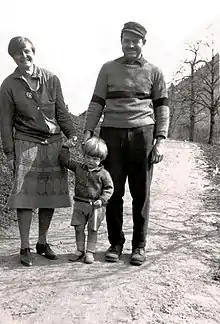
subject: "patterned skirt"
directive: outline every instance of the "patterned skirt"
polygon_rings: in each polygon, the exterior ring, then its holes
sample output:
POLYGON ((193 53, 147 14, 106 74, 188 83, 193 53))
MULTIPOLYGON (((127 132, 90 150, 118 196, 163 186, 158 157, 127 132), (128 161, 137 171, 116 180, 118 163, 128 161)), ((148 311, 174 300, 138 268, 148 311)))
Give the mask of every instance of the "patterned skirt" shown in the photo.
POLYGON ((28 208, 32 209, 39 208, 51 208, 70 207, 71 205, 68 186, 68 171, 64 168, 60 166, 59 159, 59 154, 62 144, 62 140, 57 141, 47 145, 20 140, 15 140, 15 168, 13 185, 11 194, 6 207, 15 208, 28 208))

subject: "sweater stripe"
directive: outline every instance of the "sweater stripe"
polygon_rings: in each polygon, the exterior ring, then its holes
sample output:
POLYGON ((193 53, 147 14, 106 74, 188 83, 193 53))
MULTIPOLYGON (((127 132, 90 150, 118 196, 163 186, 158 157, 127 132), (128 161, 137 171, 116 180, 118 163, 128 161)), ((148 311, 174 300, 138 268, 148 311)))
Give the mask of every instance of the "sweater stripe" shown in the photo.
POLYGON ((153 104, 154 108, 161 106, 168 106, 168 98, 166 97, 162 97, 164 98, 158 98, 160 99, 153 100, 153 104))
POLYGON ((95 103, 97 103, 101 105, 103 108, 105 105, 105 100, 102 98, 94 94, 93 95, 91 101, 95 103))
POLYGON ((152 96, 149 94, 144 93, 140 92, 126 91, 112 91, 107 93, 106 99, 110 99, 127 98, 137 98, 141 100, 146 99, 152 99, 152 96))

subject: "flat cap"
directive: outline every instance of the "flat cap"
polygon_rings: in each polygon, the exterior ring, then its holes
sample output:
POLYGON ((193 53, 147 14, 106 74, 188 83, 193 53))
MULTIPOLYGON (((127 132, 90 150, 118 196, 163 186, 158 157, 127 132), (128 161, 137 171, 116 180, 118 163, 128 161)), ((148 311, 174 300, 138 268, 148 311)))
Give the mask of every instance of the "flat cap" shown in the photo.
POLYGON ((125 23, 123 28, 122 30, 122 34, 124 31, 128 31, 138 35, 142 37, 142 38, 146 38, 145 37, 147 33, 146 29, 140 24, 136 22, 129 22, 125 23))

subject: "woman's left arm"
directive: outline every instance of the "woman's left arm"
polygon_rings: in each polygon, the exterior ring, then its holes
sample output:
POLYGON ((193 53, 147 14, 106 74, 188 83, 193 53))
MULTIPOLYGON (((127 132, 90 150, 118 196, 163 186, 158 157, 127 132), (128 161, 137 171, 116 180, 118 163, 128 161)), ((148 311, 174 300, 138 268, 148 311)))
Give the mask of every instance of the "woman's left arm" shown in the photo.
POLYGON ((67 138, 71 138, 75 136, 76 136, 76 131, 73 126, 73 122, 72 121, 69 113, 66 107, 63 96, 61 85, 59 78, 57 76, 53 76, 55 77, 56 87, 56 101, 55 105, 56 113, 56 119, 62 131, 67 138))

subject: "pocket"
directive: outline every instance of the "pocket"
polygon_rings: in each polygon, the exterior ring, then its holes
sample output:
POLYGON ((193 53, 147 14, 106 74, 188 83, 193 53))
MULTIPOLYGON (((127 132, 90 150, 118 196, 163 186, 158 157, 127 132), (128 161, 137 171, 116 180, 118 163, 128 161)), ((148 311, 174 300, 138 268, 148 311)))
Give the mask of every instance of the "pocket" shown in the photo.
POLYGON ((100 137, 105 141, 108 148, 120 148, 121 146, 121 141, 123 129, 114 128, 110 127, 101 127, 100 133, 100 137))
POLYGON ((133 129, 131 134, 130 144, 133 150, 134 149, 139 149, 148 148, 152 148, 153 144, 154 136, 154 132, 155 126, 153 125, 145 125, 147 126, 138 127, 133 129))

